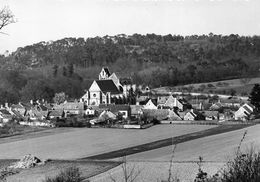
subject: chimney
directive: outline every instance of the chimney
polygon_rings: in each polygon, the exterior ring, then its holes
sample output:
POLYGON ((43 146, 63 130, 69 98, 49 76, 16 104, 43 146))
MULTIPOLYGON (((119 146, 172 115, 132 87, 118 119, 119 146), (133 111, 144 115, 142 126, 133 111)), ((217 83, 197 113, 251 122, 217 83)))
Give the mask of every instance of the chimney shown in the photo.
POLYGON ((33 100, 30 100, 30 104, 34 105, 33 104, 33 100))
POLYGON ((5 103, 5 108, 9 109, 8 108, 8 103, 5 103))

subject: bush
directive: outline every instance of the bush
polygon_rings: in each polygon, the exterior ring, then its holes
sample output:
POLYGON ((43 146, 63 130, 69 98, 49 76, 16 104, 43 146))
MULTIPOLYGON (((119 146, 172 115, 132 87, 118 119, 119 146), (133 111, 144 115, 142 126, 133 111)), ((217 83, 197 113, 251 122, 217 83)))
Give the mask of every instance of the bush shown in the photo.
POLYGON ((245 153, 240 152, 236 155, 235 159, 227 163, 227 169, 223 171, 222 177, 222 181, 235 182, 244 182, 248 181, 253 182, 259 182, 260 180, 260 152, 256 153, 252 147, 249 152, 245 153))
POLYGON ((79 168, 75 167, 70 167, 65 170, 60 172, 57 176, 53 178, 49 177, 47 177, 47 179, 42 182, 79 182, 83 180, 82 176, 81 178, 81 172, 80 174, 79 168))

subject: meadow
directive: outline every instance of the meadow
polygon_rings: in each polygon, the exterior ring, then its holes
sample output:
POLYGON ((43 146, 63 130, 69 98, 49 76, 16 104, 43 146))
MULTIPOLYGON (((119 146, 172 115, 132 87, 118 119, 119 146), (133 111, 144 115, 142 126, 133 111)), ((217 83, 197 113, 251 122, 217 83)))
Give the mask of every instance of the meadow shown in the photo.
MULTIPOLYGON (((173 162, 172 173, 178 177, 181 181, 188 182, 193 181, 198 171, 198 167, 197 163, 200 155, 203 159, 203 170, 212 175, 220 170, 228 160, 233 159, 236 150, 245 131, 248 131, 242 145, 242 151, 246 151, 253 145, 258 152, 260 145, 260 138, 259 133, 260 125, 256 125, 250 127, 238 130, 197 139, 182 143, 177 145, 174 153, 173 162)), ((148 181, 155 182, 159 179, 162 180, 167 178, 169 168, 172 157, 173 146, 160 148, 127 156, 127 161, 129 164, 130 168, 134 166, 136 171, 141 170, 140 177, 135 181, 148 181)), ((119 166, 101 175, 98 175, 90 179, 95 182, 111 181, 111 175, 119 181, 122 177, 122 168, 119 166)), ((117 158, 116 161, 122 160, 122 158, 117 158)))

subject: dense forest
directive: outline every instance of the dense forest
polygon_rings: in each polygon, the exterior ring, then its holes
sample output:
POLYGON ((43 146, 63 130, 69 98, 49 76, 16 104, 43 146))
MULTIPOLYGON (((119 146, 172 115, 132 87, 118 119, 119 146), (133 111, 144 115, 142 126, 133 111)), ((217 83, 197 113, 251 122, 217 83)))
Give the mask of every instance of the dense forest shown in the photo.
POLYGON ((108 36, 91 38, 65 38, 57 41, 41 42, 35 44, 20 48, 8 55, 0 55, 0 102, 17 102, 20 100, 27 101, 31 99, 38 99, 42 98, 51 101, 55 93, 64 91, 71 98, 79 98, 89 86, 93 79, 97 78, 99 72, 102 66, 108 66, 112 71, 117 73, 122 78, 131 78, 134 83, 148 85, 152 87, 156 87, 168 85, 171 86, 193 83, 205 82, 236 78, 259 76, 260 60, 260 36, 241 36, 232 34, 227 36, 210 34, 208 35, 195 35, 189 36, 171 35, 141 34, 108 36))

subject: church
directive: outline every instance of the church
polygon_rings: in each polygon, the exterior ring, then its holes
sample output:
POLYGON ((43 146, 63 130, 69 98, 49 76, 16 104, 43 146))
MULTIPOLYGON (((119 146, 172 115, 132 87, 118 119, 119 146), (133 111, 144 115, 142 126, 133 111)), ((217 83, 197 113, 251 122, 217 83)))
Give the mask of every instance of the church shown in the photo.
POLYGON ((87 92, 83 95, 82 100, 87 105, 97 106, 101 104, 111 104, 111 98, 119 98, 119 97, 123 98, 124 94, 123 86, 119 83, 121 82, 114 72, 112 75, 107 67, 103 67, 99 75, 99 80, 94 80, 87 92))

